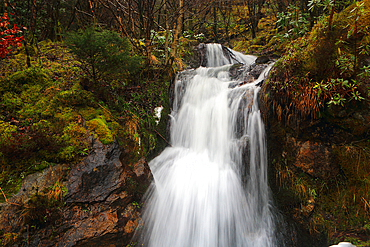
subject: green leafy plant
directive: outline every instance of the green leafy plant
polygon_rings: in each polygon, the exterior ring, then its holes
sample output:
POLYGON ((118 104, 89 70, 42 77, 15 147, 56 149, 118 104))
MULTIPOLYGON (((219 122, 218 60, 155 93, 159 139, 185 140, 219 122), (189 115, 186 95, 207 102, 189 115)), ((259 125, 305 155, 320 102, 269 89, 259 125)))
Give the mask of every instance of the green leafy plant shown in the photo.
POLYGON ((290 39, 294 39, 300 37, 301 37, 309 31, 309 14, 307 13, 302 13, 298 7, 292 4, 291 3, 288 7, 286 12, 281 12, 277 14, 277 24, 280 29, 281 29, 285 31, 281 34, 277 34, 277 37, 281 39, 281 40, 290 39))
POLYGON ((338 78, 334 79, 331 79, 326 82, 322 81, 317 83, 314 87, 317 91, 319 96, 322 94, 324 95, 323 98, 327 98, 331 99, 326 103, 329 105, 339 105, 344 106, 346 102, 353 100, 358 101, 364 100, 364 98, 358 90, 358 86, 357 85, 356 80, 349 81, 342 78, 338 78))

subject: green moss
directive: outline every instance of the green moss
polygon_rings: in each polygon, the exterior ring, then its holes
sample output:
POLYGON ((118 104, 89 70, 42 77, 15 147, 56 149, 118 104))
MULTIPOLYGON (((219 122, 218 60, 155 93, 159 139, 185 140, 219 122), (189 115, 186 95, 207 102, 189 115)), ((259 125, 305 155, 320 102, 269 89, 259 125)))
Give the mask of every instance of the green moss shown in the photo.
POLYGON ((88 107, 79 108, 78 111, 79 114, 86 120, 90 120, 96 118, 101 115, 103 115, 103 110, 100 108, 93 108, 88 106, 88 107))
POLYGON ((112 144, 114 140, 114 136, 112 132, 109 128, 107 123, 104 117, 100 117, 91 120, 87 122, 87 124, 89 131, 96 134, 100 141, 104 144, 112 144))
POLYGON ((0 145, 5 145, 14 141, 13 136, 13 134, 17 131, 17 127, 6 122, 0 120, 0 145))
POLYGON ((8 83, 8 90, 17 91, 23 88, 27 88, 31 86, 36 85, 43 87, 46 87, 49 83, 50 85, 50 79, 46 71, 43 69, 36 67, 32 67, 21 71, 16 72, 10 76, 8 83))
POLYGON ((0 165, 1 169, 0 184, 8 197, 17 192, 20 187, 22 179, 29 174, 43 169, 54 163, 67 162, 75 163, 79 161, 81 157, 87 154, 88 146, 86 135, 87 130, 84 128, 82 119, 79 113, 79 109, 92 106, 96 106, 94 97, 91 92, 84 91, 79 82, 79 77, 82 72, 77 63, 69 53, 60 44, 44 42, 40 46, 40 57, 31 57, 32 68, 25 68, 25 57, 21 54, 7 59, 7 64, 1 61, 0 94, 1 102, 0 115, 1 127, 0 150, 0 165))

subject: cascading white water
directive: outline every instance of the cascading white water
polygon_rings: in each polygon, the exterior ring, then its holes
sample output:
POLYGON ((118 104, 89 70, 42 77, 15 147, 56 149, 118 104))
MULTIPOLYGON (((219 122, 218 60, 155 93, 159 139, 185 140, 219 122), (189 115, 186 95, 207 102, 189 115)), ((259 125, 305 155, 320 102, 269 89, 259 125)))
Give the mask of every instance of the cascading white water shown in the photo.
POLYGON ((171 134, 171 147, 167 148, 149 164, 155 180, 146 199, 146 207, 143 217, 144 227, 141 238, 141 245, 153 247, 228 247, 240 246, 261 247, 275 246, 273 217, 271 211, 269 191, 267 180, 267 165, 265 133, 256 97, 260 88, 255 85, 264 78, 262 76, 254 82, 229 89, 231 82, 228 72, 235 60, 248 64, 253 64, 255 57, 233 52, 234 60, 226 59, 219 44, 207 44, 208 67, 194 70, 188 80, 176 82, 174 108, 172 113, 171 134))

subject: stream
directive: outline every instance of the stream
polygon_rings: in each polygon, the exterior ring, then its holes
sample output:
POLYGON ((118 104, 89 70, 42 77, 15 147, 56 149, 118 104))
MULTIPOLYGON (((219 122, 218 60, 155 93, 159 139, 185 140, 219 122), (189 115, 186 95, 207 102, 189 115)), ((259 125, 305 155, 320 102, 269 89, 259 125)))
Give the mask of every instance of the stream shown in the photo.
POLYGON ((265 131, 258 104, 258 94, 260 87, 256 85, 264 80, 269 68, 262 73, 259 78, 248 83, 239 78, 231 78, 229 70, 241 62, 247 69, 254 63, 256 57, 239 53, 229 49, 225 51, 219 44, 207 44, 207 67, 183 71, 178 75, 175 86, 175 98, 171 118, 171 147, 167 147, 163 152, 149 163, 154 179, 153 183, 145 198, 146 203, 143 218, 143 229, 141 235, 141 246, 160 247, 231 247, 235 246, 256 247, 261 246, 265 247, 276 246, 275 228, 270 191, 267 178, 267 157, 265 131))

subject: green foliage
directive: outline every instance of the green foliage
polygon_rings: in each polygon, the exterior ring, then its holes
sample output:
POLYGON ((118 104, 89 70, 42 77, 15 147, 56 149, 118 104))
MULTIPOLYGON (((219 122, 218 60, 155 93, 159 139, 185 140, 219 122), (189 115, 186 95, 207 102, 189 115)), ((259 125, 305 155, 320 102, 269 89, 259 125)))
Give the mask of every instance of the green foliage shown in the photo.
POLYGON ((77 64, 61 45, 44 41, 40 46, 41 58, 31 60, 33 67, 26 68, 23 55, 11 57, 1 68, 2 74, 0 78, 0 97, 1 101, 0 116, 1 135, 0 140, 0 147, 1 151, 0 158, 0 185, 8 196, 17 192, 23 178, 29 174, 43 169, 54 163, 67 162, 78 162, 86 153, 88 145, 86 138, 87 132, 79 115, 78 109, 97 105, 91 92, 83 90, 78 82, 78 76, 83 73, 77 64), (54 59, 58 55, 58 62, 54 59))
POLYGON ((288 7, 286 12, 281 12, 277 14, 277 26, 281 29, 285 31, 282 33, 278 33, 277 36, 281 41, 287 40, 291 40, 296 38, 301 37, 306 34, 309 30, 309 13, 302 13, 298 7, 292 4, 291 3, 288 7))
MULTIPOLYGON (((370 168, 369 164, 370 154, 370 141, 364 140, 355 144, 343 145, 336 145, 332 144, 333 154, 340 170, 336 175, 330 174, 324 177, 316 178, 301 171, 295 164, 296 161, 295 152, 291 152, 289 144, 283 148, 283 154, 275 160, 273 162, 276 173, 276 178, 279 185, 279 193, 284 194, 282 199, 277 200, 290 200, 282 203, 287 206, 286 211, 298 222, 306 227, 310 232, 312 236, 318 236, 324 233, 329 241, 327 245, 344 241, 350 241, 358 246, 367 246, 368 242, 369 221, 370 211, 369 197, 370 183, 369 176, 370 168)), ((287 128, 279 129, 281 127, 276 126, 285 136, 287 128)))
POLYGON ((349 6, 353 1, 351 0, 347 1, 347 0, 342 1, 340 0, 335 1, 331 0, 309 0, 308 2, 297 4, 297 2, 292 3, 288 5, 287 9, 283 12, 277 12, 277 24, 279 27, 280 31, 277 36, 280 40, 284 42, 292 40, 303 36, 309 32, 313 26, 314 22, 323 22, 328 23, 328 17, 331 13, 333 9, 342 9, 349 6))
MULTIPOLYGON (((136 78, 131 78, 140 66, 132 61, 136 60, 129 53, 130 63, 134 68, 121 72, 117 71, 95 83, 86 79, 82 63, 75 60, 73 56, 63 43, 54 43, 47 40, 39 43, 38 57, 30 57, 31 67, 26 66, 24 53, 9 57, 6 62, 0 60, 0 185, 8 198, 18 192, 23 178, 30 174, 44 169, 54 164, 63 163, 75 164, 89 154, 90 147, 89 135, 94 135, 105 144, 111 144, 115 140, 129 152, 124 154, 130 159, 135 159, 139 156, 146 155, 153 152, 154 148, 164 147, 159 144, 154 129, 159 131, 159 127, 155 123, 152 110, 157 106, 168 104, 167 93, 170 79, 162 69, 150 68, 140 73, 135 74, 136 78)), ((46 192, 41 192, 30 201, 30 207, 24 209, 31 224, 43 226, 52 222, 55 215, 50 210, 58 205, 48 198, 46 192), (38 201, 43 205, 36 205, 38 201)), ((165 126, 165 121, 160 124, 165 126)), ((169 111, 169 105, 165 109, 169 111)))
POLYGON ((134 73, 140 68, 141 58, 136 56, 131 56, 130 51, 131 48, 127 38, 121 38, 118 33, 94 27, 90 27, 85 30, 73 33, 69 33, 67 37, 67 44, 71 50, 83 64, 86 71, 93 81, 104 80, 111 80, 118 79, 122 77, 127 77, 129 73, 134 73))
MULTIPOLYGON (((279 161, 276 167, 281 187, 289 192, 296 203, 294 217, 308 228, 313 235, 326 232, 331 244, 341 241, 350 241, 358 246, 366 246, 367 233, 369 214, 369 146, 367 129, 364 125, 366 120, 355 117, 342 117, 348 113, 361 117, 361 111, 368 108, 369 94, 369 67, 366 62, 368 49, 367 44, 369 19, 367 14, 370 9, 370 1, 359 1, 340 13, 334 15, 331 29, 326 17, 318 21, 311 31, 302 37, 292 41, 287 47, 285 54, 276 62, 269 79, 265 86, 265 99, 274 115, 286 124, 286 129, 293 127, 293 135, 299 135, 312 132, 302 131, 301 123, 320 128, 326 125, 338 129, 333 132, 345 139, 347 135, 356 140, 351 144, 334 145, 335 140, 328 139, 334 151, 335 162, 340 166, 340 171, 336 177, 320 179, 315 179, 299 172, 289 160, 295 158, 287 157, 288 162, 279 161), (314 208, 311 212, 312 205, 308 202, 314 198, 314 208)), ((309 140, 314 140, 316 137, 302 135, 309 140)))
POLYGON ((337 105, 345 107, 350 104, 354 105, 359 102, 363 103, 368 96, 368 81, 369 79, 366 66, 362 69, 357 68, 362 62, 365 56, 360 54, 359 44, 364 44, 368 35, 366 26, 370 21, 364 15, 359 12, 356 16, 358 24, 354 23, 353 16, 357 5, 362 6, 364 14, 370 7, 369 1, 363 1, 359 4, 355 4, 334 17, 332 30, 328 30, 325 20, 320 21, 312 30, 309 34, 301 38, 295 40, 288 46, 285 54, 275 65, 265 89, 273 91, 276 96, 275 101, 270 103, 279 111, 275 111, 279 114, 283 115, 287 118, 293 117, 318 117, 321 110, 321 112, 329 105, 337 105), (355 25, 356 35, 350 32, 351 25, 355 25))
POLYGON ((322 81, 316 84, 313 88, 317 89, 318 97, 322 94, 326 94, 331 100, 326 103, 331 106, 331 104, 344 106, 348 102, 352 100, 359 101, 364 100, 359 91, 358 92, 358 87, 356 83, 356 80, 352 80, 352 84, 347 80, 340 78, 335 79, 331 79, 327 82, 322 81))
POLYGON ((0 160, 4 161, 4 152, 6 155, 7 150, 9 150, 15 142, 15 138, 14 135, 16 134, 17 128, 16 126, 12 125, 11 124, 0 120, 0 160))

